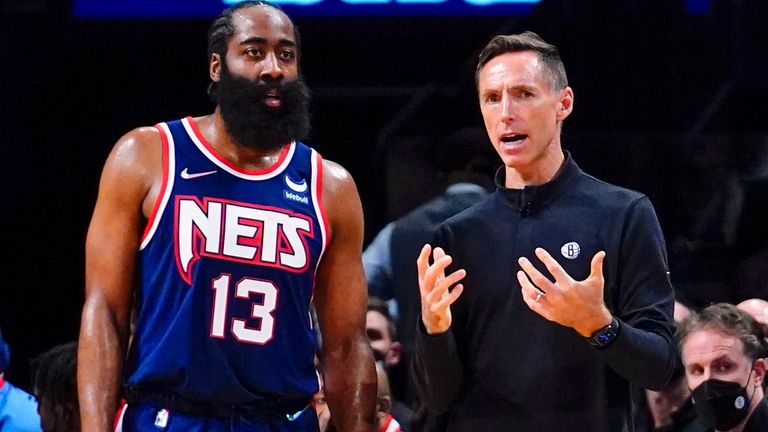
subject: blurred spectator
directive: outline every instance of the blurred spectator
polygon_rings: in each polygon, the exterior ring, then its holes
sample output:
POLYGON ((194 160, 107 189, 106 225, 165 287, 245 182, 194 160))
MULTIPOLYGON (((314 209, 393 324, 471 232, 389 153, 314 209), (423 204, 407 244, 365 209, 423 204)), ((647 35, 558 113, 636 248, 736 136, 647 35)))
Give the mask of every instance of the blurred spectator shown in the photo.
POLYGON ((705 426, 719 431, 740 432, 768 431, 768 402, 765 398, 762 385, 766 370, 766 345, 760 325, 746 312, 731 304, 717 303, 687 317, 679 326, 676 336, 680 350, 688 386, 691 390, 695 410, 699 420, 705 426))
POLYGON ((5 371, 10 361, 10 350, 7 344, 4 340, 0 330, 0 432, 38 432, 41 430, 40 425, 40 418, 37 412, 37 404, 32 396, 21 389, 14 386, 9 382, 5 380, 5 371))
POLYGON ((318 420, 319 432, 329 432, 333 429, 331 425, 331 415, 325 397, 323 385, 322 373, 319 367, 317 356, 315 362, 318 372, 319 380, 320 384, 318 392, 314 395, 313 404, 318 420))
MULTIPOLYGON (((386 370, 382 362, 377 360, 376 364, 377 380, 377 402, 376 406, 377 428, 377 432, 402 432, 400 424, 394 417, 392 413, 393 406, 392 401, 389 383, 386 370)), ((320 373, 320 385, 319 391, 315 394, 313 404, 315 410, 317 414, 319 428, 319 432, 332 432, 336 431, 335 427, 331 419, 331 415, 325 399, 323 387, 322 373, 320 373)), ((316 363, 319 372, 322 371, 316 357, 316 363)))
POLYGON ((498 159, 484 131, 480 128, 470 127, 458 130, 437 144, 433 153, 437 170, 444 176, 445 192, 416 208, 383 228, 364 251, 363 260, 368 284, 369 294, 387 300, 394 299, 395 306, 390 309, 396 319, 400 339, 407 352, 416 326, 420 303, 415 262, 423 244, 431 240, 432 231, 440 222, 480 201, 493 186, 493 169, 498 163, 498 159))
POLYGON ((676 369, 670 383, 661 391, 646 390, 646 398, 652 423, 648 430, 652 432, 704 432, 709 430, 698 421, 686 380, 683 368, 681 367, 676 369))
POLYGON ((682 187, 680 213, 687 229, 670 244, 670 262, 676 286, 701 307, 716 302, 738 303, 751 297, 768 298, 768 286, 762 274, 768 263, 768 226, 764 223, 768 215, 768 138, 763 134, 737 134, 697 137, 689 143, 689 147, 697 149, 690 159, 691 165, 687 180, 682 187))
MULTIPOLYGON (((388 401, 391 408, 387 410, 405 429, 410 430, 414 414, 410 407, 400 399, 408 382, 406 374, 406 368, 401 365, 401 346, 397 339, 397 330, 386 303, 377 297, 371 296, 368 301, 368 309, 366 317, 366 329, 377 364, 381 364, 388 376, 386 390, 388 401), (400 385, 399 391, 393 391, 395 383, 400 385), (390 387, 390 382, 394 383, 392 389, 390 387)), ((381 392, 381 380, 378 388, 381 392)))
POLYGON ((43 432, 75 432, 80 431, 80 420, 76 378, 77 341, 73 341, 68 343, 56 346, 33 359, 31 363, 33 392, 38 400, 38 411, 43 432))
POLYGON ((392 411, 392 402, 387 374, 385 369, 381 362, 377 362, 376 367, 378 383, 377 398, 377 414, 378 432, 401 432, 401 426, 391 413, 392 411))
MULTIPOLYGON (((691 393, 687 386, 682 365, 678 361, 678 366, 668 384, 662 389, 658 391, 643 389, 637 394, 637 401, 636 430, 652 432, 703 432, 707 430, 697 421, 691 398, 691 393)), ((686 305, 679 301, 674 302, 674 320, 678 324, 692 312, 686 305)))
POLYGON ((386 303, 377 297, 371 296, 368 301, 368 305, 366 319, 366 330, 373 352, 375 360, 383 363, 386 368, 390 368, 396 366, 400 363, 401 345, 397 340, 397 330, 386 303))
POLYGON ((684 319, 691 314, 691 309, 681 302, 676 300, 674 303, 673 318, 676 323, 680 323, 684 319))
MULTIPOLYGON (((755 319, 762 329, 765 340, 768 345, 768 301, 757 298, 753 298, 742 301, 736 306, 751 315, 755 319)), ((768 380, 763 380, 763 387, 764 391, 768 391, 768 380)), ((768 362, 768 351, 765 355, 768 362)))
POLYGON ((736 306, 751 315, 755 319, 762 329, 764 337, 768 337, 768 301, 758 298, 753 298, 742 301, 736 306))

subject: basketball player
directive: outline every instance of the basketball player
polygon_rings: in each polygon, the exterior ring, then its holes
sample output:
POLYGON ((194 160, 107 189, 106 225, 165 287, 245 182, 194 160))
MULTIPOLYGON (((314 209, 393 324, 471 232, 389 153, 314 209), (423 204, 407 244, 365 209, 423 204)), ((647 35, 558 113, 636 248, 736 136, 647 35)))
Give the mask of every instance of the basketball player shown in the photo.
POLYGON ((213 23, 209 32, 210 94, 217 104, 214 113, 135 129, 119 139, 106 162, 86 244, 86 300, 82 316, 78 374, 83 431, 106 431, 114 426, 125 431, 317 431, 317 418, 311 403, 319 385, 314 366, 315 338, 309 307, 314 301, 323 338, 324 391, 337 428, 344 431, 372 431, 375 427, 376 379, 373 360, 365 330, 366 294, 361 259, 363 222, 358 190, 348 172, 298 141, 308 132, 308 90, 298 74, 299 38, 291 19, 276 6, 262 1, 241 3, 224 11, 213 23), (117 415, 118 400, 123 396, 127 402, 117 415), (135 305, 135 323, 130 319, 135 305))

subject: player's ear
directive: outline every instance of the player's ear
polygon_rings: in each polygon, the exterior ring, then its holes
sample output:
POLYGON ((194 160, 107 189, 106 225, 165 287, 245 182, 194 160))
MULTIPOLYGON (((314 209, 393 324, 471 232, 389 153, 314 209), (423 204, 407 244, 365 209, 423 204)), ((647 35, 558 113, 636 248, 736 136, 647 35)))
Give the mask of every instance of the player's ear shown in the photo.
POLYGON ((221 72, 221 63, 222 59, 220 54, 216 53, 212 53, 209 63, 209 74, 212 81, 217 82, 220 80, 221 72))

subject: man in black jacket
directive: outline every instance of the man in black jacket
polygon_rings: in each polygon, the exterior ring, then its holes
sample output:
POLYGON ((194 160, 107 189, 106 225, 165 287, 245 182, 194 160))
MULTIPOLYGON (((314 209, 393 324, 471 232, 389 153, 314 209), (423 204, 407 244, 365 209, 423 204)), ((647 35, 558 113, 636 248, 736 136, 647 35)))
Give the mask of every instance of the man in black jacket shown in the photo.
POLYGON ((688 386, 692 391, 694 407, 701 423, 720 432, 755 432, 768 430, 768 401, 764 396, 763 383, 766 372, 766 344, 762 330, 756 320, 746 312, 731 304, 717 303, 687 317, 681 323, 676 336, 679 345, 688 386))
POLYGON ((657 390, 666 384, 675 366, 672 311, 673 300, 663 235, 649 198, 639 193, 608 184, 585 174, 561 147, 560 134, 563 120, 572 112, 574 97, 556 48, 529 31, 519 35, 495 37, 481 52, 475 78, 487 134, 504 164, 496 176, 497 190, 479 204, 447 220, 437 230, 433 244, 423 247, 418 264, 422 308, 413 373, 423 399, 433 411, 449 411, 448 432, 469 430, 615 432, 632 430, 630 384, 657 390))

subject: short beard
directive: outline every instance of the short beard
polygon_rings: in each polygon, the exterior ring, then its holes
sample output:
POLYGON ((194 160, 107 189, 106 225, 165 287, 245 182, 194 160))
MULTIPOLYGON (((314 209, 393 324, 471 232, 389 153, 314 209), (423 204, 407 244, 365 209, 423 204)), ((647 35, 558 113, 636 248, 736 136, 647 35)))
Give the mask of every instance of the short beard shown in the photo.
POLYGON ((263 151, 278 150, 291 141, 306 139, 310 129, 310 90, 301 78, 291 82, 269 81, 263 80, 255 81, 231 74, 222 61, 221 77, 216 87, 214 97, 218 105, 227 131, 238 144, 263 151), (267 93, 274 88, 278 90, 281 103, 280 107, 269 107, 266 103, 267 93))

